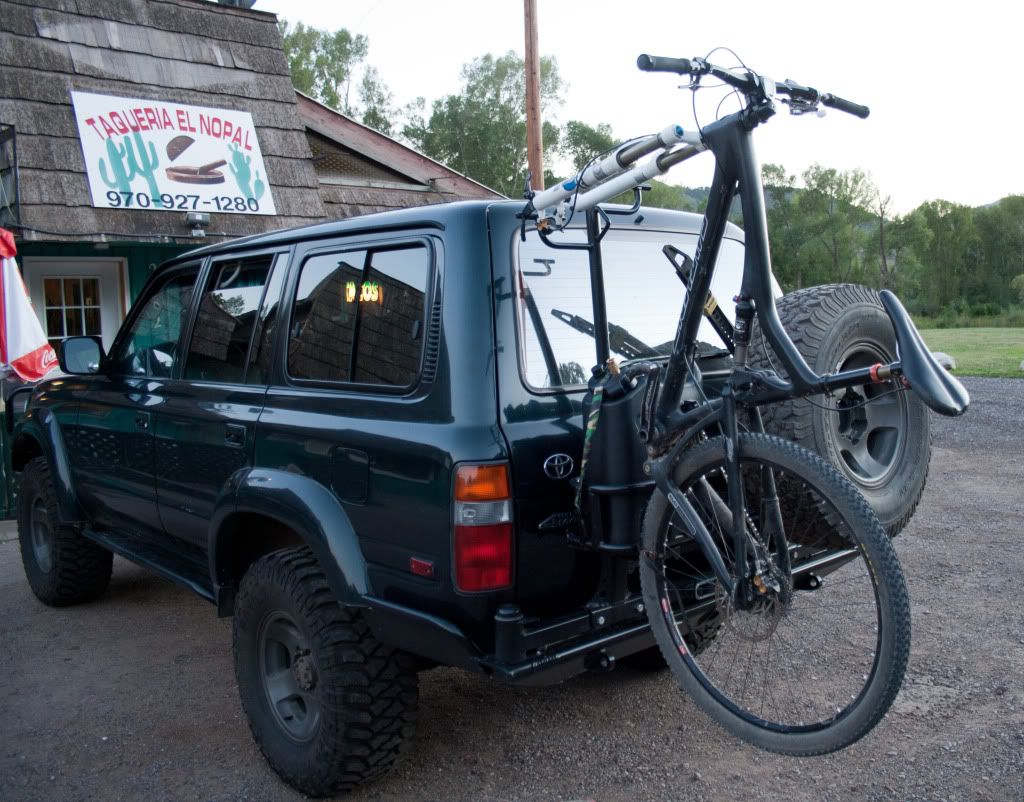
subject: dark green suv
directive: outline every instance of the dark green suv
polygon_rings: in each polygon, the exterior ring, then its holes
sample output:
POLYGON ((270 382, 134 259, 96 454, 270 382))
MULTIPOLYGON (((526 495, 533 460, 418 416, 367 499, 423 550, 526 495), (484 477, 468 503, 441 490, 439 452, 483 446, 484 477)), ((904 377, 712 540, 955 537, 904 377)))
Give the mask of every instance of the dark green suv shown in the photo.
MULTIPOLYGON (((579 535, 575 487, 582 450, 582 408, 595 351, 586 253, 546 248, 517 215, 523 203, 472 202, 405 210, 248 238, 190 252, 156 270, 107 354, 94 338, 66 339, 59 351, 64 376, 37 385, 13 436, 13 464, 21 473, 18 516, 25 571, 34 593, 46 604, 63 605, 92 600, 106 589, 115 552, 186 586, 233 618, 237 684, 255 738, 274 769, 294 787, 314 796, 349 788, 388 770, 409 740, 416 720, 417 672, 442 663, 518 684, 552 683, 586 670, 659 663, 631 564, 579 535)), ((646 209, 614 220, 603 245, 610 344, 622 355, 659 353, 674 331, 685 290, 661 252, 666 243, 692 255, 701 217, 646 209)), ((927 420, 919 403, 900 394, 897 406, 875 424, 863 413, 847 414, 848 429, 822 427, 810 406, 780 410, 774 426, 826 453, 853 478, 864 465, 875 471, 861 486, 897 498, 870 497, 892 531, 903 524, 921 495, 928 456, 927 420), (863 453, 873 441, 882 449, 852 468, 843 453, 863 453), (914 467, 912 480, 898 473, 906 463, 914 467)), ((779 301, 815 324, 815 336, 794 337, 809 359, 887 361, 894 348, 889 322, 871 292, 840 286, 779 301)), ((714 293, 732 298, 743 264, 742 232, 733 228, 722 246, 714 293)), ((636 498, 624 516, 604 521, 635 558, 635 528, 652 482, 637 480, 621 485, 636 498)), ((709 327, 700 363, 705 383, 728 372, 728 354, 709 327)), ((625 450, 621 460, 638 468, 644 457, 625 450)))

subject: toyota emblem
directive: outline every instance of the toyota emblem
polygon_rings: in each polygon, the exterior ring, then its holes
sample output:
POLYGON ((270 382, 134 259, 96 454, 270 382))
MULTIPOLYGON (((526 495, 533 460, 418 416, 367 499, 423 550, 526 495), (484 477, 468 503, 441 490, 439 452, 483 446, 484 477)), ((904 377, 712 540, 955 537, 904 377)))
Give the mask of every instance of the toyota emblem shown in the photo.
POLYGON ((544 462, 543 467, 545 474, 552 479, 564 479, 569 477, 572 473, 574 465, 574 461, 569 455, 562 453, 558 453, 550 456, 544 462))

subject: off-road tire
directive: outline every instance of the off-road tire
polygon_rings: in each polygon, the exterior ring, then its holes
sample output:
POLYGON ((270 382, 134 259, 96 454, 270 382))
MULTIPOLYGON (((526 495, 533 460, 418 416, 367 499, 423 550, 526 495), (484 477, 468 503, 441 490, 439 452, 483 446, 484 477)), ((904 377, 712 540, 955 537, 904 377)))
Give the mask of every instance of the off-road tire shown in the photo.
POLYGON ((286 783, 308 795, 319 797, 347 791, 388 772, 414 735, 419 685, 410 657, 375 640, 358 611, 341 606, 332 593, 315 558, 307 548, 292 548, 266 555, 251 566, 241 582, 233 623, 233 649, 237 684, 254 739, 270 765, 286 783), (304 639, 314 670, 318 721, 307 739, 297 740, 289 734, 274 711, 261 674, 261 627, 276 614, 292 619, 304 639))
POLYGON ((39 457, 28 462, 21 474, 17 506, 17 515, 20 550, 26 578, 35 596, 45 604, 57 607, 92 601, 101 596, 109 585, 112 569, 113 554, 85 538, 78 527, 62 522, 48 463, 45 458, 39 457))
MULTIPOLYGON (((836 431, 839 414, 816 406, 826 401, 820 396, 768 405, 761 408, 766 431, 796 443, 824 457, 853 482, 866 499, 890 536, 895 536, 911 518, 924 491, 931 451, 927 408, 916 395, 908 391, 884 400, 896 406, 901 420, 895 445, 884 447, 886 470, 859 472, 843 453, 849 441, 836 431)), ((820 375, 848 367, 858 367, 896 359, 896 344, 892 326, 876 291, 859 285, 833 284, 800 289, 776 301, 781 323, 808 364, 820 375)), ((752 368, 777 370, 783 377, 787 376, 780 362, 763 338, 756 318, 752 330, 749 363, 752 368)), ((872 406, 862 407, 871 433, 872 406)), ((891 390, 890 386, 875 385, 871 392, 878 394, 891 390)))

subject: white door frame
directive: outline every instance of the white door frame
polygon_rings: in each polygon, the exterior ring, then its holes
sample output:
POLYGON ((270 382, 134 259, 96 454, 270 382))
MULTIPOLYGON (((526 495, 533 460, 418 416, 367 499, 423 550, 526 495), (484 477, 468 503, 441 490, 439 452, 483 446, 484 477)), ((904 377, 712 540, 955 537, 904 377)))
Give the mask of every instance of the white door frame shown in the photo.
POLYGON ((127 283, 127 262, 123 257, 23 257, 23 274, 33 308, 45 332, 46 328, 43 282, 44 277, 98 277, 100 281, 101 319, 104 349, 108 351, 130 305, 127 283))

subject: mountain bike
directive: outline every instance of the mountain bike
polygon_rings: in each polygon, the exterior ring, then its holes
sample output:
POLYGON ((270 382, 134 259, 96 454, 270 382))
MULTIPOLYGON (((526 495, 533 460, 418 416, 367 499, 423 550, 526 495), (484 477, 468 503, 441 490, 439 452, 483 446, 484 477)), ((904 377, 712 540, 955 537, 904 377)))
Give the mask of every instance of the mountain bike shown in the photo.
POLYGON ((595 338, 597 361, 585 407, 585 444, 577 497, 579 536, 607 554, 637 557, 643 600, 658 647, 680 685, 706 713, 740 738, 771 751, 797 755, 821 754, 842 748, 861 738, 886 714, 902 683, 910 645, 909 598, 896 553, 873 512, 848 479, 812 452, 765 433, 758 408, 789 399, 822 395, 864 384, 880 384, 881 393, 916 392, 929 407, 943 415, 961 415, 970 403, 966 389, 935 362, 896 295, 884 290, 880 298, 896 332, 897 360, 819 376, 809 367, 782 327, 774 304, 764 194, 751 134, 775 114, 779 101, 797 115, 831 108, 865 118, 869 108, 790 80, 776 82, 749 69, 720 67, 703 58, 641 57, 639 69, 687 76, 694 92, 713 78, 740 94, 742 108, 690 133, 673 124, 658 134, 623 143, 570 178, 540 192, 527 192, 522 231, 530 220, 549 247, 588 250, 593 298, 593 324, 554 309, 554 316, 595 338), (667 244, 664 251, 687 291, 670 353, 632 342, 606 320, 600 241, 610 226, 608 214, 637 214, 643 183, 705 150, 715 155, 715 170, 703 223, 692 258, 667 244), (643 513, 641 531, 626 542, 611 542, 593 531, 591 502, 619 504, 643 482, 608 481, 640 448, 643 476, 654 489, 643 513), (732 321, 709 291, 730 208, 738 194, 745 233, 745 267, 732 321), (702 382, 698 365, 698 326, 706 316, 733 355, 728 377, 712 390, 702 382), (779 365, 779 372, 748 367, 754 316, 779 365), (580 212, 586 215, 586 240, 569 242, 556 237, 580 212), (599 205, 629 189, 635 193, 633 207, 626 210, 599 205), (610 355, 610 342, 626 359, 621 366, 610 355))

